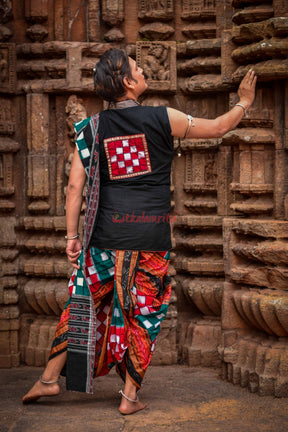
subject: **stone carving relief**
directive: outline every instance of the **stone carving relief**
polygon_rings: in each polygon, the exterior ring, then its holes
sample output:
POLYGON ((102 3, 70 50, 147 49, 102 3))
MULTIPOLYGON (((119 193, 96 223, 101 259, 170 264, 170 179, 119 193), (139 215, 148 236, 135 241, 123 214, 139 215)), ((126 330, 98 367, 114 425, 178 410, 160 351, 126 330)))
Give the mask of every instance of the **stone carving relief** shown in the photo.
POLYGON ((182 0, 182 13, 181 15, 182 19, 188 19, 192 20, 210 18, 215 16, 216 10, 216 0, 182 0))
POLYGON ((157 88, 159 90, 176 90, 176 46, 175 42, 137 42, 137 64, 142 67, 150 89, 153 90, 157 88))
POLYGON ((75 133, 73 124, 86 118, 87 118, 87 114, 86 109, 83 104, 83 100, 75 95, 71 95, 68 99, 65 109, 66 115, 67 115, 66 122, 68 130, 68 135, 71 139, 72 143, 74 142, 75 138, 75 133))
POLYGON ((16 75, 15 64, 15 45, 8 43, 2 43, 0 46, 0 92, 14 92, 16 83, 15 82, 16 75))
POLYGON ((173 0, 138 0, 139 6, 138 18, 143 19, 150 19, 169 20, 173 18, 174 11, 173 9, 174 5, 173 4, 173 0))

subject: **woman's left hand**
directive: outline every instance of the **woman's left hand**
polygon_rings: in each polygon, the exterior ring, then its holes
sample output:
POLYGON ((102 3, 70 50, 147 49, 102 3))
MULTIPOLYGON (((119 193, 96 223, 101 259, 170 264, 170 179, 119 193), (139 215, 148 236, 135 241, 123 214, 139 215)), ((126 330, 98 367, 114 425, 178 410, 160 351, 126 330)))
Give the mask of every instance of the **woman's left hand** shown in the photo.
POLYGON ((68 259, 74 268, 79 269, 80 269, 80 266, 78 264, 78 259, 81 253, 82 245, 79 239, 77 238, 78 239, 67 240, 66 252, 68 259))

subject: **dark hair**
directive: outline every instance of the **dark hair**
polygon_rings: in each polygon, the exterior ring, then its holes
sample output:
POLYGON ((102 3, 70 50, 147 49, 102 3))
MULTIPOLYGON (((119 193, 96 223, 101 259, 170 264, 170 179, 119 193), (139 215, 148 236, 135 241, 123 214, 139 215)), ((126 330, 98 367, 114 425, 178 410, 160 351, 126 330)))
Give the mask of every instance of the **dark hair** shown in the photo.
POLYGON ((131 72, 128 55, 125 51, 118 49, 110 49, 101 56, 100 61, 96 65, 94 69, 94 84, 97 95, 103 99, 110 102, 114 102, 125 95, 126 91, 123 82, 124 77, 126 76, 131 79, 133 79, 131 72))

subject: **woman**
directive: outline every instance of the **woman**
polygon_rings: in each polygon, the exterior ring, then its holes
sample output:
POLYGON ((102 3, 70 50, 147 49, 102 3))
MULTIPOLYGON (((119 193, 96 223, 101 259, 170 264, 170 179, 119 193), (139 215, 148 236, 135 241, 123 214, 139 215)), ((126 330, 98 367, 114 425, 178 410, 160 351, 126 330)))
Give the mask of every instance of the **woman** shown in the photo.
POLYGON ((170 205, 170 174, 173 155, 173 137, 194 138, 206 138, 221 137, 230 130, 235 128, 251 105, 255 97, 256 76, 251 69, 242 80, 238 91, 239 101, 229 112, 212 120, 196 118, 173 109, 164 107, 141 107, 136 100, 148 88, 142 70, 123 50, 111 49, 102 56, 94 71, 94 82, 97 95, 110 103, 108 109, 75 125, 77 150, 74 155, 66 198, 67 242, 66 252, 74 271, 69 283, 70 298, 62 314, 55 336, 49 361, 42 376, 23 398, 23 403, 35 402, 39 397, 57 395, 60 391, 58 381, 60 373, 66 374, 66 389, 92 392, 92 379, 97 376, 107 374, 114 365, 125 383, 119 410, 123 414, 131 414, 146 407, 136 396, 149 363, 161 323, 166 314, 170 297, 171 287, 168 273, 169 253, 171 246, 169 217, 170 205), (78 228, 83 188, 88 176, 85 217, 83 247, 79 239, 78 228))

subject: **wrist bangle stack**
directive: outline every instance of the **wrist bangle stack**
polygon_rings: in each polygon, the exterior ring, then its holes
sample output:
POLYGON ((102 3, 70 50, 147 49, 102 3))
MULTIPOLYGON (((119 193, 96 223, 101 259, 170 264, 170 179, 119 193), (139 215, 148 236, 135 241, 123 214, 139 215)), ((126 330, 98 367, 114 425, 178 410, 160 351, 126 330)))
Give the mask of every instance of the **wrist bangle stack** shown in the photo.
POLYGON ((247 110, 244 105, 240 103, 236 103, 235 106, 240 106, 244 111, 244 116, 247 117, 248 115, 247 110))
POLYGON ((66 235, 65 234, 65 239, 68 240, 72 240, 78 238, 79 238, 80 234, 78 232, 76 235, 69 237, 66 235))

